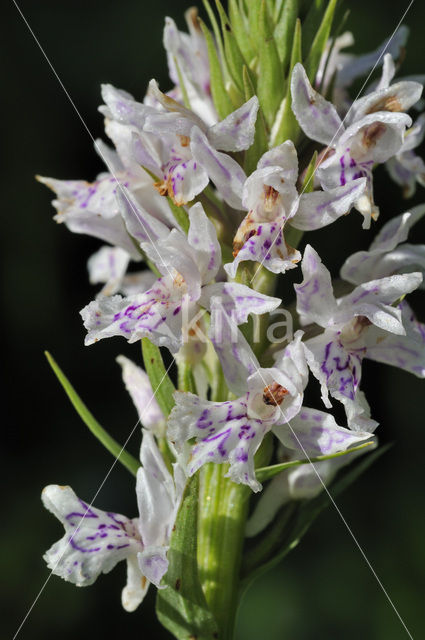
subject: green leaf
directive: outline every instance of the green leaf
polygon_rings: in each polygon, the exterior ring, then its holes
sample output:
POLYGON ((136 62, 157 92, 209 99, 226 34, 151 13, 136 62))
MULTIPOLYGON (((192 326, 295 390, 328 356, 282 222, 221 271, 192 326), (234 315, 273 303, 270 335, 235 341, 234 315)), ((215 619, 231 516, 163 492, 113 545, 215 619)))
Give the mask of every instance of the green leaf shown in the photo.
POLYGON ((168 554, 169 567, 163 581, 167 588, 158 590, 157 594, 156 609, 159 621, 167 629, 179 640, 212 640, 218 637, 218 629, 215 621, 208 607, 198 575, 197 554, 198 485, 198 475, 195 475, 187 484, 171 538, 168 554))
POLYGON ((291 76, 293 68, 297 62, 302 62, 301 43, 301 23, 298 18, 296 22, 292 49, 290 66, 286 96, 284 101, 283 101, 276 118, 277 124, 274 125, 276 131, 272 143, 275 147, 290 138, 295 144, 300 133, 300 129, 291 107, 292 103, 291 88, 291 76))
POLYGON ((140 466, 140 462, 128 452, 124 450, 118 442, 106 432, 106 431, 97 421, 87 407, 80 398, 74 388, 49 352, 45 351, 45 355, 51 367, 66 393, 72 404, 83 421, 93 434, 113 456, 127 468, 132 474, 136 475, 137 470, 140 466))
POLYGON ((237 0, 229 0, 228 7, 229 5, 229 17, 232 28, 240 50, 246 61, 249 62, 255 57, 255 49, 253 48, 251 39, 247 30, 245 18, 238 5, 237 0))
POLYGON ((243 93, 243 68, 246 63, 237 42, 236 38, 229 20, 220 1, 221 0, 216 0, 216 3, 219 14, 224 43, 226 63, 233 81, 239 92, 243 93))
POLYGON ((281 62, 283 71, 285 72, 289 64, 295 27, 298 14, 298 0, 286 0, 281 14, 275 28, 274 35, 278 52, 281 62))
POLYGON ((141 338, 142 350, 145 369, 148 375, 157 402, 165 417, 167 417, 174 405, 174 395, 175 388, 165 368, 160 350, 156 345, 152 344, 149 338, 141 338))
POLYGON ((331 32, 332 23, 336 7, 338 0, 330 0, 320 25, 314 38, 306 63, 306 71, 311 83, 314 83, 314 79, 319 65, 320 59, 325 48, 326 44, 331 32))
MULTIPOLYGON (((255 170, 259 159, 268 149, 268 133, 263 111, 260 105, 255 126, 255 134, 253 144, 245 151, 244 160, 244 169, 246 174, 249 175, 255 170)), ((256 94, 246 67, 244 67, 243 73, 245 96, 245 100, 247 101, 256 94)), ((233 260, 233 254, 230 259, 233 260)))
POLYGON ((272 525, 268 529, 260 534, 261 541, 244 555, 243 576, 243 589, 257 576, 279 563, 299 542, 316 518, 331 502, 328 493, 335 499, 339 495, 347 488, 381 456, 388 450, 391 445, 386 445, 376 450, 353 464, 333 481, 328 488, 328 492, 322 491, 318 496, 313 499, 288 503, 282 510, 272 525))
POLYGON ((313 154, 309 164, 306 169, 302 186, 301 193, 308 193, 313 191, 314 187, 314 180, 313 180, 317 162, 318 153, 316 150, 313 154))
POLYGON ((167 196, 167 201, 171 211, 176 221, 187 235, 189 228, 189 218, 187 213, 183 206, 177 206, 172 200, 170 196, 167 196))
POLYGON ((227 80, 229 75, 229 72, 226 65, 224 48, 223 41, 219 27, 213 10, 210 4, 209 0, 203 0, 203 3, 209 18, 214 34, 221 62, 223 66, 223 71, 224 79, 227 80))
POLYGON ((367 447, 373 446, 374 442, 367 442, 365 443, 334 454, 320 456, 287 462, 256 469, 256 478, 261 482, 268 480, 285 470, 302 465, 319 462, 336 458, 350 454, 361 450, 367 447))
POLYGON ((262 1, 259 19, 260 19, 259 28, 260 35, 259 58, 259 69, 257 87, 257 95, 268 125, 271 127, 274 121, 275 116, 284 95, 284 77, 277 47, 270 24, 270 20, 267 7, 265 0, 262 1))
POLYGON ((224 74, 223 74, 215 45, 212 35, 203 21, 199 19, 200 24, 206 41, 210 70, 210 77, 211 91, 215 107, 220 118, 223 119, 233 111, 233 104, 226 90, 224 74))
POLYGON ((257 52, 259 49, 260 43, 259 20, 261 8, 261 4, 262 0, 248 0, 247 4, 248 10, 249 32, 257 52))
MULTIPOLYGON (((303 57, 306 57, 310 49, 321 22, 323 16, 325 3, 326 0, 308 0, 308 5, 309 5, 306 17, 303 20, 303 57)), ((303 6, 300 6, 300 11, 303 11, 303 6)), ((301 5, 306 4, 301 1, 301 5)))

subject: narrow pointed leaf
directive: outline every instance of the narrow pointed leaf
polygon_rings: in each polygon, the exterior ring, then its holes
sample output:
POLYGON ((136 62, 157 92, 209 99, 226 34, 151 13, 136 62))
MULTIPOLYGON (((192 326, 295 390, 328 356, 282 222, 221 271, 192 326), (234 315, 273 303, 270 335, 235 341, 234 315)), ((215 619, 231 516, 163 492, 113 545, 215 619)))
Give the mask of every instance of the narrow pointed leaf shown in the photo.
POLYGON ((259 16, 261 8, 261 0, 248 0, 247 5, 249 13, 249 28, 250 36, 252 39, 256 49, 258 51, 260 44, 259 20, 259 16))
POLYGON ((218 629, 212 614, 208 608, 198 575, 197 554, 198 485, 198 475, 195 475, 187 484, 171 538, 168 554, 169 567, 163 581, 167 588, 158 590, 156 608, 158 618, 164 627, 168 629, 178 640, 188 640, 196 638, 198 640, 213 640, 218 637, 218 629))
MULTIPOLYGON (((325 4, 326 0, 308 0, 308 5, 307 14, 303 22, 303 56, 306 57, 310 49, 317 32, 321 23, 325 9, 325 4)), ((300 12, 303 8, 301 5, 300 12)), ((300 4, 302 5, 306 3, 305 2, 300 4)))
POLYGON ((338 0, 330 0, 319 28, 314 38, 306 63, 306 72, 311 82, 314 83, 314 79, 319 65, 320 59, 325 48, 326 44, 331 32, 332 23, 336 6, 338 0))
POLYGON ((290 80, 293 68, 297 62, 302 62, 301 41, 301 23, 298 18, 296 22, 291 56, 290 69, 285 100, 283 102, 276 118, 277 122, 274 126, 272 143, 275 147, 290 138, 295 144, 300 132, 300 128, 291 108, 292 102, 290 80))
POLYGON ((252 42, 246 28, 244 17, 238 5, 237 0, 229 0, 229 18, 237 42, 242 54, 247 62, 249 63, 255 55, 255 50, 252 45, 252 42))
POLYGON ((284 95, 284 78, 281 64, 276 44, 270 24, 270 20, 267 7, 265 0, 263 0, 260 13, 260 23, 259 27, 260 33, 259 62, 259 68, 257 88, 257 95, 268 125, 272 126, 275 116, 284 95))
POLYGON ((124 450, 118 442, 111 436, 107 432, 97 421, 79 396, 70 382, 49 352, 45 351, 45 355, 52 369, 78 414, 89 429, 93 434, 109 452, 133 474, 136 475, 140 462, 128 452, 124 450))
MULTIPOLYGON (((249 175, 255 170, 259 158, 267 151, 268 145, 268 134, 267 127, 261 105, 260 106, 255 126, 255 130, 254 143, 246 150, 244 158, 244 169, 246 174, 249 175)), ((246 101, 250 99, 255 93, 248 71, 245 66, 243 73, 245 96, 246 101)), ((233 260, 233 256, 231 256, 231 260, 233 260)))
POLYGON ((313 191, 314 187, 314 174, 316 167, 318 154, 316 150, 313 154, 309 164, 307 167, 304 178, 302 186, 301 193, 308 193, 313 191))
POLYGON ((150 381, 156 399, 160 408, 167 418, 174 405, 174 395, 175 388, 165 368, 160 350, 156 345, 152 344, 149 338, 142 338, 142 351, 145 369, 150 381))
POLYGON ((274 35, 278 52, 281 62, 283 71, 285 72, 290 61, 291 52, 294 33, 296 22, 298 15, 298 0, 286 0, 278 22, 275 28, 274 35))
POLYGON ((268 480, 285 470, 302 465, 319 462, 336 458, 350 454, 374 445, 371 441, 337 453, 328 455, 324 455, 311 458, 310 459, 296 460, 257 469, 256 474, 257 479, 261 482, 268 480))
POLYGON ((225 79, 212 35, 203 21, 199 19, 200 24, 205 38, 208 53, 210 70, 210 77, 211 91, 214 104, 220 119, 223 119, 232 112, 234 108, 231 100, 226 90, 225 83, 225 79))
POLYGON ((328 492, 323 491, 315 498, 308 500, 293 502, 286 505, 269 529, 261 534, 261 539, 257 545, 244 555, 243 574, 243 584, 245 588, 254 578, 279 563, 299 542, 316 518, 330 503, 329 494, 334 499, 344 491, 382 455, 387 452, 391 445, 386 445, 379 448, 350 466, 346 471, 338 475, 328 488, 328 492))
POLYGON ((223 73, 225 81, 228 79, 229 73, 226 65, 224 48, 223 41, 220 29, 217 22, 216 17, 209 1, 210 0, 203 0, 203 3, 212 27, 213 29, 215 39, 218 50, 219 56, 223 69, 223 73))
POLYGON ((243 93, 243 68, 246 63, 237 42, 236 38, 229 20, 220 1, 221 0, 216 0, 216 3, 220 18, 225 50, 225 57, 228 69, 233 81, 240 92, 243 93))

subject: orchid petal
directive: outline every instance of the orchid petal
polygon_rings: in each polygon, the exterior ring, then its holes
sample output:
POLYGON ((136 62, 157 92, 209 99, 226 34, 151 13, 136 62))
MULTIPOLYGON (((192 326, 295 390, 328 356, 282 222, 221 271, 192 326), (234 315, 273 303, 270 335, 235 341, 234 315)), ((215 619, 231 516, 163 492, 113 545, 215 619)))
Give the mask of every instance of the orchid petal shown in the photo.
POLYGON ((303 66, 298 62, 293 69, 291 81, 292 107, 294 113, 301 127, 308 137, 326 145, 331 144, 335 144, 344 130, 344 127, 335 107, 312 88, 303 66))
POLYGON ((136 365, 130 360, 121 354, 116 359, 122 368, 122 375, 125 386, 136 408, 140 422, 146 429, 150 430, 157 435, 163 436, 165 425, 165 418, 155 398, 149 378, 145 371, 136 365))
POLYGON ((146 292, 125 298, 118 295, 108 298, 103 298, 93 301, 82 310, 81 314, 88 333, 85 343, 89 345, 101 339, 118 335, 125 337, 131 343, 148 336, 158 346, 166 346, 173 352, 177 351, 181 344, 182 318, 182 307, 187 299, 187 294, 182 294, 180 285, 169 276, 157 280, 154 287, 146 292))
POLYGON ((122 607, 128 612, 133 612, 143 600, 149 587, 149 582, 140 570, 136 555, 127 558, 127 582, 122 592, 122 607))
POLYGON ((56 485, 49 485, 42 492, 43 505, 61 521, 65 529, 65 535, 46 552, 44 558, 53 573, 79 586, 91 585, 101 573, 108 573, 116 564, 143 549, 135 521, 115 513, 102 511, 91 506, 78 498, 70 487, 63 487, 56 485))
POLYGON ((112 295, 119 290, 130 260, 130 255, 124 250, 119 247, 114 247, 104 246, 89 258, 87 265, 89 276, 89 280, 91 284, 105 283, 101 293, 106 296, 112 295))
POLYGON ((261 489, 260 483, 255 479, 254 462, 254 455, 260 444, 267 430, 266 425, 259 420, 247 418, 247 405, 243 398, 237 400, 219 403, 203 400, 190 393, 175 392, 176 404, 170 415, 168 435, 171 441, 175 443, 177 450, 187 441, 196 436, 197 444, 193 447, 191 457, 187 465, 187 471, 190 477, 204 464, 210 462, 220 463, 229 462, 230 466, 227 475, 235 482, 246 484, 255 492, 261 489))
POLYGON ((211 321, 209 335, 220 361, 227 384, 231 392, 238 396, 242 396, 247 391, 247 378, 259 368, 259 363, 251 348, 243 335, 238 328, 231 315, 229 316, 223 308, 220 298, 211 298, 211 321))
POLYGON ((242 188, 246 179, 245 173, 238 163, 229 156, 215 150, 201 130, 194 127, 191 133, 191 150, 196 161, 203 167, 221 195, 230 206, 236 209, 241 209, 242 188))
POLYGON ((345 185, 325 192, 321 191, 314 191, 310 193, 301 195, 299 201, 298 209, 294 217, 291 221, 292 226, 301 230, 313 230, 324 227, 333 222, 343 215, 347 214, 358 199, 364 193, 366 186, 366 178, 362 178, 352 181, 345 185))
POLYGON ((247 101, 247 102, 230 114, 223 120, 209 128, 207 134, 208 139, 214 148, 226 151, 240 151, 248 149, 254 143, 255 127, 259 105, 258 97, 254 96, 247 101))
POLYGON ((297 298, 297 311, 300 315, 302 325, 314 322, 324 327, 326 327, 330 319, 335 312, 337 307, 333 291, 332 283, 330 274, 328 270, 323 264, 317 252, 308 244, 305 249, 301 266, 304 278, 301 284, 294 285, 297 298))
POLYGON ((201 204, 197 202, 189 211, 189 215, 190 225, 188 235, 188 243, 195 251, 197 258, 197 264, 201 277, 202 283, 208 283, 215 277, 221 265, 221 250, 214 225, 207 217, 201 204))
POLYGON ((269 312, 275 309, 281 304, 281 300, 258 292, 245 285, 238 283, 214 283, 203 288, 199 302, 208 309, 210 309, 210 299, 218 297, 220 306, 229 317, 238 325, 247 322, 248 318, 250 314, 261 315, 269 312))

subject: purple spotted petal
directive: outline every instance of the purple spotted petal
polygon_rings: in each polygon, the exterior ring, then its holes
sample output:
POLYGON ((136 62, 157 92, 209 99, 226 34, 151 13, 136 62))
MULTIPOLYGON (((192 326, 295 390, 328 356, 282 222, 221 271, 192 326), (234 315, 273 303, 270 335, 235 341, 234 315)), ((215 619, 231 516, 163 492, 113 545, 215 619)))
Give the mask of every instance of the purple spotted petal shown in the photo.
POLYGON ((226 151, 240 151, 248 149, 254 143, 255 126, 259 105, 258 98, 254 96, 240 107, 229 115, 222 121, 210 127, 207 133, 207 137, 214 148, 226 151))
POLYGON ((203 287, 199 303, 209 309, 211 308, 211 299, 217 299, 215 304, 219 303, 224 312, 238 325, 247 322, 248 318, 250 314, 261 315, 269 312, 275 309, 281 304, 281 300, 258 292, 245 285, 237 283, 216 283, 203 287))
POLYGON ((57 485, 49 485, 42 492, 43 505, 61 521, 65 529, 65 535, 48 550, 44 557, 49 568, 57 575, 79 586, 91 585, 100 574, 109 572, 118 562, 142 551, 143 547, 138 532, 136 521, 129 519, 122 515, 110 512, 104 512, 89 505, 77 497, 70 487, 61 487, 57 485))
POLYGON ((110 298, 102 298, 92 302, 80 312, 88 333, 85 344, 91 344, 101 339, 118 335, 124 337, 130 342, 134 342, 144 337, 149 337, 155 344, 167 346, 172 352, 177 351, 181 344, 182 318, 182 306, 187 303, 187 294, 181 291, 181 285, 173 280, 169 275, 158 280, 153 288, 144 293, 124 298, 118 295, 110 298))
POLYGON ((117 357, 117 362, 122 366, 122 378, 128 392, 135 406, 142 426, 152 431, 158 435, 163 435, 165 424, 165 418, 155 398, 148 376, 144 370, 137 366, 125 356, 122 355, 117 357))
POLYGON ((308 244, 305 249, 301 266, 304 278, 301 284, 294 285, 297 298, 297 311, 300 315, 302 325, 308 324, 314 322, 326 328, 336 309, 336 303, 333 291, 332 283, 329 271, 323 264, 317 252, 308 244))
POLYGON ((336 111, 335 107, 312 88, 302 65, 299 62, 294 68, 291 80, 292 108, 297 119, 301 127, 308 137, 324 144, 335 143, 344 131, 344 127, 336 111))
POLYGON ((191 150, 195 159, 204 169, 222 197, 230 206, 236 209, 242 209, 242 190, 246 177, 245 173, 238 163, 225 153, 218 152, 210 143, 207 138, 198 127, 193 127, 191 134, 191 150))
POLYGON ((342 216, 348 213, 357 200, 361 197, 365 190, 366 186, 366 178, 361 178, 352 181, 345 185, 340 187, 326 191, 314 191, 310 193, 301 195, 297 211, 291 221, 291 225, 300 230, 314 230, 327 226, 342 216))
POLYGON ((176 404, 170 415, 168 436, 180 450, 186 441, 196 437, 196 443, 192 450, 190 458, 187 463, 187 470, 189 475, 193 475, 203 464, 210 462, 221 463, 228 462, 230 466, 227 475, 235 482, 246 484, 254 491, 259 491, 261 487, 260 483, 255 479, 254 464, 254 455, 260 444, 268 428, 262 421, 248 418, 246 400, 243 398, 233 401, 217 403, 202 400, 193 394, 176 392, 175 396, 176 404))

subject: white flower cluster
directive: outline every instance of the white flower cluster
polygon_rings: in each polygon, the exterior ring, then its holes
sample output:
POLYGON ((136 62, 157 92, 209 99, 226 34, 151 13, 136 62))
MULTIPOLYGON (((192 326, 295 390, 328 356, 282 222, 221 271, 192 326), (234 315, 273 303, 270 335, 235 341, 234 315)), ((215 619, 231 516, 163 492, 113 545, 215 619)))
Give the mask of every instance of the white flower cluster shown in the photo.
MULTIPOLYGON (((89 234, 107 243, 88 262, 90 281, 104 288, 81 312, 87 332, 86 345, 107 337, 122 336, 130 343, 146 338, 194 366, 196 393, 178 390, 170 417, 165 417, 152 397, 152 389, 145 372, 121 356, 124 380, 144 422, 144 432, 136 487, 140 517, 133 519, 89 507, 67 487, 48 486, 43 493, 44 504, 64 523, 66 534, 44 556, 55 573, 79 585, 91 584, 101 572, 108 572, 121 558, 128 561, 128 583, 122 595, 125 608, 132 611, 142 599, 150 581, 158 586, 167 569, 167 550, 185 480, 208 462, 228 464, 227 476, 260 492, 253 458, 268 431, 277 436, 279 459, 292 460, 339 453, 366 442, 374 442, 375 423, 361 388, 362 362, 366 358, 393 365, 425 378, 425 326, 417 322, 405 296, 421 286, 425 263, 425 246, 406 242, 409 231, 425 212, 425 204, 393 218, 383 225, 368 251, 359 251, 345 260, 340 275, 347 285, 342 298, 335 295, 330 273, 310 243, 303 250, 290 246, 293 237, 331 224, 355 208, 363 215, 363 228, 369 228, 380 212, 373 196, 373 169, 384 162, 391 176, 411 196, 417 182, 425 183, 425 165, 413 152, 425 135, 425 115, 413 122, 406 112, 420 100, 422 84, 412 79, 393 81, 403 30, 383 58, 382 77, 364 96, 349 104, 347 85, 374 65, 383 49, 361 58, 351 58, 339 52, 350 41, 346 34, 327 48, 315 82, 326 93, 332 85, 335 105, 312 87, 302 64, 295 64, 291 78, 292 110, 311 148, 319 152, 308 185, 303 178, 307 163, 291 139, 270 148, 259 158, 255 171, 246 176, 241 159, 254 142, 260 105, 255 95, 220 121, 211 94, 206 41, 192 13, 188 33, 181 33, 168 17, 163 36, 174 88, 165 95, 152 80, 143 103, 110 85, 102 86, 104 126, 115 150, 98 141, 95 146, 109 169, 92 183, 40 178, 56 192, 57 219, 74 232, 89 234), (255 353, 247 332, 239 329, 252 316, 263 316, 283 304, 259 284, 300 265, 303 279, 296 287, 295 336, 275 354, 272 366, 264 360, 266 348, 255 353), (304 406, 303 399, 310 372, 320 382, 324 409, 330 410, 334 399, 344 404, 347 425, 339 426, 329 412, 304 406), (211 363, 215 358, 229 391, 225 397, 214 397, 211 363), (155 441, 165 437, 175 458, 173 475, 167 468, 155 441), (149 270, 128 271, 129 263, 146 261, 149 270), (259 270, 264 277, 242 278, 259 270)), ((277 475, 265 490, 248 525, 248 536, 263 530, 284 502, 313 497, 357 453, 295 468, 277 475)))

